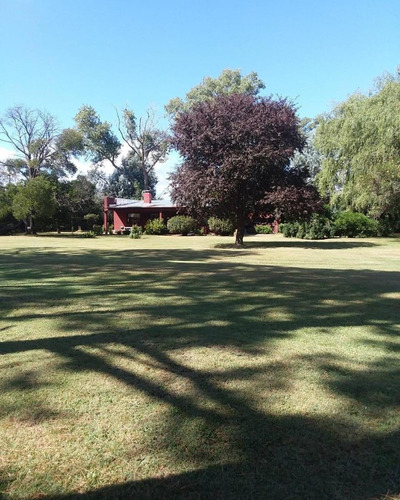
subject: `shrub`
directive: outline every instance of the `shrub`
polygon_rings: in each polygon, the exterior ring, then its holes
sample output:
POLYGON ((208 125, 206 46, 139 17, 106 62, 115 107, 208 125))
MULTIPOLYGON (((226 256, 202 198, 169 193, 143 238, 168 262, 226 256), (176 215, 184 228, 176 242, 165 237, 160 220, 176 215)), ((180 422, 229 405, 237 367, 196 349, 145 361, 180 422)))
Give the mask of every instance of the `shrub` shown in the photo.
POLYGON ((84 215, 84 217, 83 217, 88 226, 91 227, 95 224, 99 222, 99 215, 91 213, 84 215))
POLYGON ((255 232, 258 234, 272 234, 273 232, 271 226, 264 224, 258 224, 260 225, 255 225, 255 232))
POLYGON ((157 219, 147 220, 145 227, 145 233, 149 235, 161 235, 166 233, 167 232, 167 228, 162 220, 157 219))
POLYGON ((360 237, 377 236, 379 232, 379 222, 362 214, 348 211, 340 213, 337 217, 334 224, 335 228, 335 234, 339 236, 356 237, 360 237))
POLYGON ((304 237, 306 239, 313 239, 311 240, 319 239, 332 238, 335 234, 335 229, 333 223, 326 217, 316 214, 314 214, 309 222, 304 224, 305 228, 305 232, 304 237))
POLYGON ((232 222, 227 219, 221 219, 216 217, 212 217, 208 219, 208 226, 210 231, 218 235, 226 236, 233 235, 234 231, 234 226, 232 222))
POLYGON ((195 231, 196 227, 196 221, 192 217, 179 215, 175 216, 168 220, 167 227, 170 233, 186 235, 191 232, 195 231))
POLYGON ((129 235, 130 238, 135 239, 140 239, 142 235, 142 229, 141 227, 137 225, 133 225, 131 228, 129 235))
POLYGON ((286 237, 296 237, 297 234, 299 230, 299 226, 301 226, 297 223, 296 222, 292 223, 286 223, 280 224, 279 229, 280 232, 286 237))
POLYGON ((95 238, 96 236, 94 232, 92 231, 87 231, 83 233, 83 237, 86 238, 95 238))
POLYGON ((98 236, 103 234, 103 227, 99 225, 94 224, 92 230, 95 235, 98 236))
POLYGON ((330 238, 335 235, 335 228, 332 222, 326 217, 315 213, 308 222, 303 222, 285 223, 280 225, 279 229, 285 237, 296 237, 300 239, 321 239, 330 238))

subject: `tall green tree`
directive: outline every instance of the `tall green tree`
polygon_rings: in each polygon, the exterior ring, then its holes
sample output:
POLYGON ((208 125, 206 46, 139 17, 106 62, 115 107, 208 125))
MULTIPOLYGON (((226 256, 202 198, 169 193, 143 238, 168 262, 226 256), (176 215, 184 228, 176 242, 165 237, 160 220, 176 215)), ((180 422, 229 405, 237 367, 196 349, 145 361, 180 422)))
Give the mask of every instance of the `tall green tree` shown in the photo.
MULTIPOLYGON (((115 170, 107 179, 107 181, 103 189, 105 193, 113 196, 125 198, 141 199, 142 192, 145 188, 145 184, 143 171, 136 157, 131 153, 129 153, 122 161, 120 170, 115 170)), ((155 186, 157 182, 156 176, 153 170, 148 173, 148 182, 147 187, 155 197, 155 186)))
POLYGON ((390 75, 380 79, 376 87, 367 95, 358 92, 352 95, 344 102, 335 107, 332 112, 319 118, 315 141, 316 146, 323 156, 321 172, 317 175, 317 183, 322 195, 329 195, 333 206, 363 212, 376 218, 386 216, 396 219, 400 213, 400 74, 390 75))
POLYGON ((111 124, 107 122, 102 122, 98 114, 93 107, 84 104, 76 114, 75 119, 77 130, 81 135, 86 157, 96 164, 108 160, 117 171, 120 167, 117 161, 121 151, 121 144, 112 130, 111 124))
POLYGON ((25 106, 15 106, 8 109, 0 119, 0 141, 13 149, 15 153, 13 157, 0 162, 9 174, 20 174, 26 179, 32 179, 43 173, 57 173, 58 177, 77 172, 72 160, 73 156, 81 152, 82 145, 80 140, 80 136, 71 130, 60 131, 56 119, 50 114, 44 111, 29 108, 25 106))
POLYGON ((54 187, 50 181, 41 175, 25 182, 17 186, 17 191, 13 199, 12 206, 12 211, 15 218, 19 220, 23 220, 26 226, 27 233, 36 233, 35 221, 45 220, 51 218, 54 213, 55 209, 54 187))
POLYGON ((165 107, 168 114, 172 117, 176 116, 180 112, 187 111, 195 104, 204 101, 212 99, 218 96, 233 94, 243 94, 255 96, 259 94, 260 90, 265 88, 265 85, 259 77, 256 72, 252 72, 247 75, 242 76, 241 71, 237 70, 226 69, 221 72, 218 78, 205 77, 201 83, 190 90, 186 95, 184 100, 178 97, 171 99, 165 107))
POLYGON ((118 128, 123 140, 128 147, 131 155, 135 160, 141 171, 143 178, 143 186, 145 190, 150 190, 151 176, 154 176, 154 170, 157 164, 164 162, 169 151, 170 143, 168 134, 157 126, 157 121, 155 113, 153 109, 148 109, 144 118, 137 118, 133 111, 128 108, 124 108, 122 119, 117 112, 118 120, 118 128))
MULTIPOLYGON (((143 189, 152 189, 151 183, 154 176, 154 170, 157 164, 165 160, 169 150, 169 138, 166 132, 157 127, 157 121, 153 110, 148 110, 144 118, 137 118, 134 112, 127 107, 123 109, 121 116, 117 110, 117 127, 123 142, 127 147, 129 152, 124 158, 128 161, 133 158, 142 173, 143 183, 143 189)), ((121 160, 122 144, 113 131, 110 123, 102 121, 94 108, 85 105, 79 111, 75 117, 78 131, 81 135, 87 158, 96 164, 100 164, 107 159, 119 174, 115 176, 122 180, 124 177, 127 184, 130 182, 129 169, 123 157, 121 160)))

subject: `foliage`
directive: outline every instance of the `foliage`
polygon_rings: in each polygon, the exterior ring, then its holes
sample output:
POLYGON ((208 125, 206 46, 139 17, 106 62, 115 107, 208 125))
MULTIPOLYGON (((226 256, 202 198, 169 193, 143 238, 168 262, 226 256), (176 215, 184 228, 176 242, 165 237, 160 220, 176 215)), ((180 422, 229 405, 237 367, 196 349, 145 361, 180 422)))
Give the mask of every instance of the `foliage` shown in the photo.
POLYGON ((272 234, 273 232, 273 231, 270 225, 264 224, 257 224, 254 229, 257 234, 272 234))
POLYGON ((29 180, 24 184, 18 185, 17 192, 14 197, 12 205, 12 209, 14 217, 19 220, 23 220, 31 229, 29 230, 34 231, 33 224, 34 219, 40 221, 50 218, 53 214, 55 210, 54 188, 50 181, 41 176, 29 180))
POLYGON ((95 163, 100 163, 107 159, 117 171, 110 180, 114 190, 121 191, 121 186, 124 191, 134 192, 136 196, 139 189, 151 190, 154 185, 154 167, 165 160, 169 149, 169 141, 168 134, 157 127, 156 115, 152 109, 148 110, 145 117, 137 119, 133 111, 124 107, 121 118, 117 110, 118 129, 122 140, 129 150, 128 156, 120 164, 116 162, 121 152, 121 143, 113 131, 110 123, 101 121, 99 116, 93 107, 85 105, 79 111, 75 118, 77 131, 81 134, 87 157, 95 163), (137 169, 141 171, 137 180, 137 169))
MULTIPOLYGON (((136 199, 141 199, 142 191, 145 190, 145 183, 143 171, 137 159, 132 152, 129 152, 127 156, 122 160, 120 169, 116 170, 108 177, 106 185, 103 189, 105 194, 118 197, 136 199)), ((155 188, 157 181, 156 175, 152 169, 148 175, 148 180, 149 189, 155 196, 155 188)))
POLYGON ((256 72, 252 72, 248 75, 242 76, 240 70, 236 70, 224 69, 218 78, 205 77, 202 82, 189 91, 186 95, 185 101, 178 97, 170 100, 165 107, 166 111, 172 116, 176 116, 180 112, 184 112, 189 111, 192 106, 201 102, 213 99, 217 96, 235 94, 258 95, 261 89, 265 89, 265 84, 260 80, 256 72))
POLYGON ((187 234, 195 231, 197 225, 195 220, 191 216, 178 215, 169 219, 167 223, 167 227, 169 232, 173 234, 178 234, 187 235, 187 234))
POLYGON ((119 168, 116 162, 120 153, 121 143, 112 131, 111 126, 108 122, 101 122, 100 118, 94 108, 84 104, 76 114, 75 119, 77 130, 81 136, 87 158, 96 163, 100 163, 107 159, 115 168, 119 168))
POLYGON ((260 204, 267 213, 274 213, 277 219, 284 218, 285 221, 304 221, 309 220, 313 213, 321 211, 324 205, 324 201, 320 197, 317 190, 314 186, 304 184, 305 179, 300 176, 296 180, 295 176, 290 172, 286 184, 291 183, 296 183, 292 185, 279 186, 275 189, 266 193, 260 204))
POLYGON ((83 237, 86 238, 94 238, 96 237, 96 233, 93 231, 87 231, 83 233, 83 237))
POLYGON ((141 227, 137 225, 133 225, 130 230, 129 237, 133 239, 140 239, 142 235, 142 229, 141 227))
POLYGON ((279 231, 286 237, 294 237, 302 239, 317 240, 329 238, 333 237, 335 234, 335 227, 331 220, 326 216, 319 214, 313 214, 309 221, 297 222, 291 222, 280 224, 279 231))
POLYGON ((330 114, 320 117, 316 133, 316 146, 323 155, 322 169, 317 178, 318 185, 322 194, 330 196, 332 205, 338 208, 362 212, 376 218, 386 215, 398 220, 400 213, 400 114, 398 110, 400 99, 400 77, 387 75, 369 95, 355 93, 344 102, 334 108, 330 114))
POLYGON ((309 183, 313 183, 317 175, 321 171, 322 156, 315 146, 315 132, 318 122, 307 118, 301 119, 301 129, 305 139, 305 145, 301 151, 296 150, 291 160, 290 161, 289 168, 295 171, 300 171, 304 173, 304 176, 309 183))
POLYGON ((234 226, 232 222, 230 220, 226 219, 222 219, 215 217, 210 217, 208 220, 208 224, 209 230, 217 235, 228 236, 233 234, 234 232, 234 226))
POLYGON ((99 214, 89 213, 83 216, 84 219, 89 226, 93 226, 95 223, 99 221, 99 214))
POLYGON ((13 200, 18 190, 17 186, 13 184, 9 184, 4 187, 0 186, 0 223, 9 223, 15 221, 12 211, 12 206, 13 200))
POLYGON ((165 161, 170 146, 169 137, 167 133, 157 127, 157 121, 155 113, 153 109, 147 110, 145 117, 138 119, 132 110, 127 107, 123 109, 122 119, 117 112, 118 120, 118 129, 124 142, 129 148, 138 165, 141 170, 143 178, 143 185, 145 190, 151 190, 150 179, 154 174, 154 169, 157 164, 165 161))
POLYGON ((163 221, 164 220, 155 219, 151 219, 146 222, 145 227, 145 233, 149 235, 160 235, 165 234, 168 230, 163 221))
POLYGON ((173 144, 183 158, 183 162, 171 177, 172 190, 170 195, 177 205, 187 207, 191 215, 204 217, 213 216, 233 220, 236 230, 236 244, 242 245, 245 225, 249 215, 256 211, 266 192, 286 181, 287 176, 285 169, 294 151, 302 147, 303 138, 299 130, 299 123, 294 105, 285 99, 259 98, 244 94, 232 94, 196 104, 187 112, 179 114, 173 127, 173 144))
POLYGON ((9 174, 21 175, 27 179, 32 179, 44 172, 61 177, 76 172, 76 167, 71 160, 72 156, 78 156, 82 151, 82 144, 78 135, 69 129, 59 133, 57 122, 54 116, 44 111, 33 109, 23 106, 15 106, 8 109, 0 120, 0 141, 10 145, 15 151, 15 156, 0 162, 7 169, 9 174))
POLYGON ((76 179, 63 181, 59 181, 56 179, 51 179, 55 189, 56 209, 54 216, 57 227, 67 227, 73 231, 75 226, 80 225, 86 228, 91 228, 94 223, 101 221, 102 209, 102 201, 97 194, 96 185, 89 180, 87 176, 79 175, 76 179))
POLYGON ((358 237, 363 237, 376 236, 380 233, 379 222, 364 215, 364 214, 347 211, 337 215, 335 222, 335 231, 337 236, 358 237))
POLYGON ((93 233, 97 236, 99 236, 103 234, 103 226, 95 224, 94 224, 92 228, 93 233))

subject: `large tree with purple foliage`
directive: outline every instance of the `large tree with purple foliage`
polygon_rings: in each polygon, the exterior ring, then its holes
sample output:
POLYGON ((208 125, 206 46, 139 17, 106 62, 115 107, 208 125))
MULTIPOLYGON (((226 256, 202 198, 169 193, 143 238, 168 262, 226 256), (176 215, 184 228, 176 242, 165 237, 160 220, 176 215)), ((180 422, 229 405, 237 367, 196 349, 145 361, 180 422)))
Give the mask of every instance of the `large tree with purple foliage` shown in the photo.
POLYGON ((176 117, 173 127, 172 143, 184 160, 171 177, 171 193, 173 201, 178 205, 187 207, 189 213, 195 216, 217 215, 232 220, 236 229, 236 245, 242 245, 245 227, 250 215, 259 210, 259 203, 265 197, 265 193, 274 189, 287 179, 286 167, 295 150, 301 150, 305 139, 301 133, 295 106, 286 99, 275 99, 243 94, 232 94, 196 104, 188 111, 179 113, 176 117))

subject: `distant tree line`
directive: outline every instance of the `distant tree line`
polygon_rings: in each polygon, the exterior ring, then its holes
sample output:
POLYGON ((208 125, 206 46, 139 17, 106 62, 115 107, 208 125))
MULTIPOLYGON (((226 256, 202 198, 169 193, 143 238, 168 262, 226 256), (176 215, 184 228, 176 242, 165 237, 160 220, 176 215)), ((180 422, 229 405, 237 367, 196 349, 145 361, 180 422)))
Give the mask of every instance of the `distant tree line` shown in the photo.
POLYGON ((399 231, 400 202, 400 75, 383 75, 368 94, 355 93, 328 113, 312 119, 299 119, 296 105, 288 99, 260 95, 265 85, 254 72, 243 76, 239 70, 224 70, 218 78, 207 77, 183 98, 173 98, 165 107, 171 124, 168 131, 159 128, 155 113, 151 109, 139 119, 131 109, 116 110, 115 127, 101 119, 93 107, 84 104, 76 115, 74 128, 60 129, 55 117, 46 112, 17 105, 7 110, 0 119, 0 141, 15 152, 11 157, 0 162, 0 230, 10 228, 23 221, 26 230, 34 232, 36 228, 58 230, 73 229, 96 219, 101 223, 102 197, 106 194, 129 198, 139 198, 143 189, 155 190, 157 165, 166 160, 169 150, 174 149, 180 154, 180 162, 170 177, 171 199, 199 221, 215 216, 227 220, 236 228, 236 243, 241 246, 245 229, 250 220, 271 215, 285 222, 314 223, 318 214, 356 212, 385 223, 385 227, 399 231), (77 162, 80 158, 91 163, 88 172, 78 174, 77 162), (106 175, 101 167, 106 164, 113 166, 112 174, 106 175))

